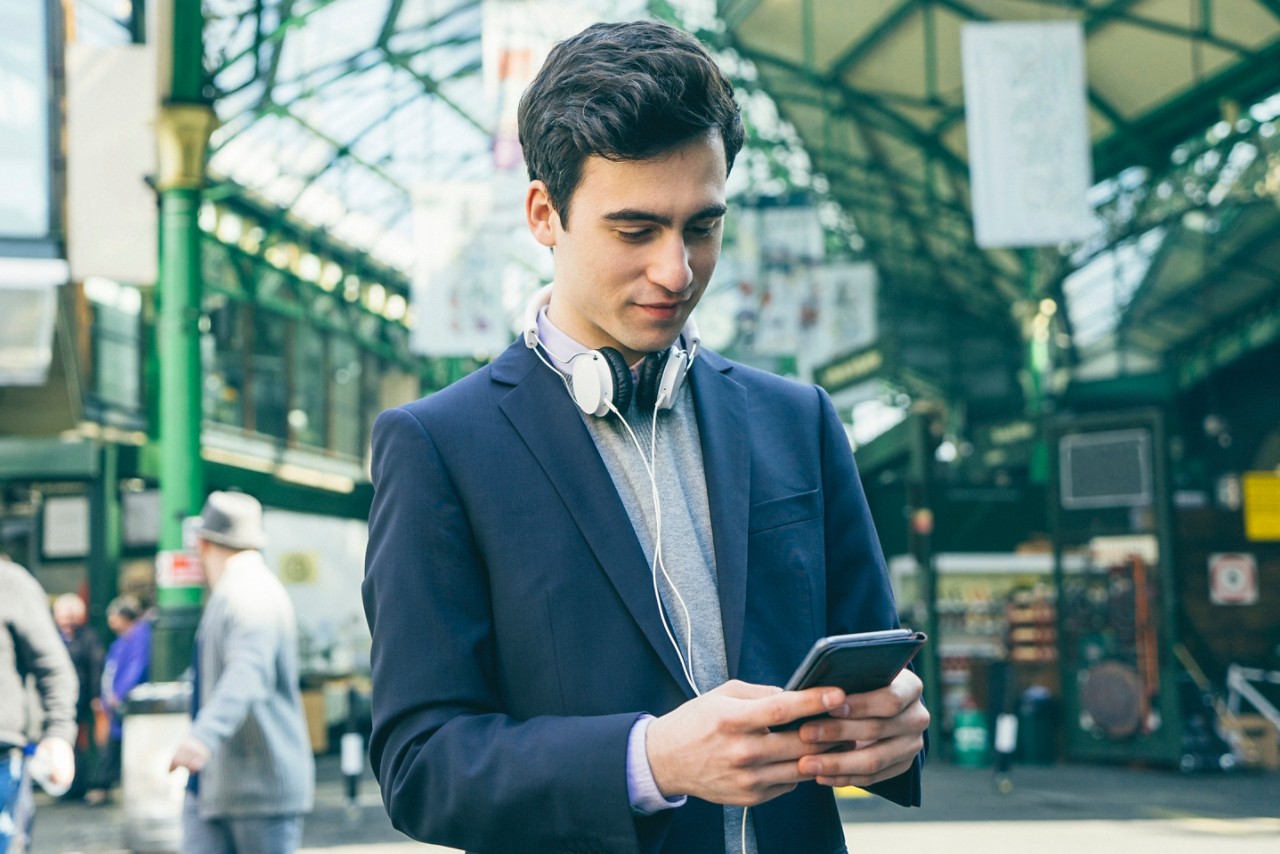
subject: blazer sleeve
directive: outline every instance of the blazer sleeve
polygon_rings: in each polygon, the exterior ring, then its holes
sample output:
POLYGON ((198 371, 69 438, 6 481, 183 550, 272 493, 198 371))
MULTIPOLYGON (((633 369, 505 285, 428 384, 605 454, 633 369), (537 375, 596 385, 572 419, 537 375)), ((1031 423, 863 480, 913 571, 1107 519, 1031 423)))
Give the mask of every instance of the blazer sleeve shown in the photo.
POLYGON ((372 477, 375 487, 362 592, 371 635, 372 707, 371 759, 393 826, 415 839, 478 851, 639 851, 638 826, 649 840, 653 821, 633 818, 627 794, 625 761, 628 735, 638 714, 516 719, 506 714, 497 687, 494 623, 489 606, 488 566, 467 514, 485 510, 467 506, 450 473, 448 463, 422 421, 408 410, 384 411, 375 424, 372 440, 372 477))
MULTIPOLYGON (((847 436, 826 392, 817 387, 822 413, 823 490, 825 503, 825 543, 827 558, 827 621, 829 635, 899 627, 898 613, 885 562, 847 436)), ((911 769, 899 776, 871 786, 870 791, 904 806, 919 806, 921 802, 921 773, 924 755, 922 750, 911 769)))

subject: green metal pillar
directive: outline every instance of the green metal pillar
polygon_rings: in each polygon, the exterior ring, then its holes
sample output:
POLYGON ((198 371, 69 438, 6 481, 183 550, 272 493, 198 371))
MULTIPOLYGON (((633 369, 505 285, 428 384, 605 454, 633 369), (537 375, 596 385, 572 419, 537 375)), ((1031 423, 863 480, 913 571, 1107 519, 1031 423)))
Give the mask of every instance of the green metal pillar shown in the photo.
MULTIPOLYGON (((204 495, 201 449, 202 394, 199 329, 202 296, 199 213, 208 140, 214 124, 214 113, 203 94, 203 18, 200 0, 172 0, 172 73, 158 121, 158 186, 160 206, 159 312, 158 320, 161 518, 160 545, 165 551, 183 548, 182 519, 199 512, 204 495)), ((158 591, 159 616, 155 627, 151 671, 152 681, 172 681, 189 665, 200 600, 198 587, 158 591)))
POLYGON ((90 507, 90 556, 88 576, 89 622, 100 637, 107 638, 106 605, 117 595, 120 563, 122 551, 122 516, 119 486, 119 445, 106 441, 98 451, 100 459, 100 475, 92 484, 89 497, 90 507))
POLYGON ((198 511, 203 497, 200 445, 201 397, 198 327, 200 308, 199 255, 197 217, 200 191, 189 188, 170 188, 161 191, 161 242, 158 345, 160 360, 161 505, 162 509, 161 546, 166 549, 182 548, 182 519, 198 511))
POLYGON ((942 720, 943 700, 939 646, 941 642, 938 613, 937 576, 932 540, 934 522, 933 499, 933 468, 937 442, 933 428, 936 415, 915 411, 908 416, 910 434, 909 445, 910 452, 907 494, 910 516, 908 539, 910 551, 915 561, 921 584, 920 593, 925 605, 925 631, 932 640, 917 657, 924 690, 924 700, 939 725, 942 720))
POLYGON ((1049 453, 1043 434, 1042 420, 1045 413, 1046 383, 1051 367, 1049 358, 1052 320, 1042 312, 1037 295, 1036 248, 1025 248, 1023 252, 1027 314, 1023 325, 1026 342, 1026 368, 1028 379, 1026 390, 1026 410, 1028 417, 1037 427, 1037 437, 1031 449, 1028 475, 1033 483, 1044 484, 1048 482, 1049 453))

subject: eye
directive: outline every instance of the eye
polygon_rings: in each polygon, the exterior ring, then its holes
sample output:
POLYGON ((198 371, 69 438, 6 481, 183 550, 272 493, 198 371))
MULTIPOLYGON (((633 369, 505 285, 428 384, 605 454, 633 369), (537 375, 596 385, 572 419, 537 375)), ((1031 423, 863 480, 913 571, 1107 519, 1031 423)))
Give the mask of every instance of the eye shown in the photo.
POLYGON ((719 220, 708 222, 702 222, 690 225, 686 228, 686 232, 690 235, 697 238, 703 238, 712 236, 718 227, 720 222, 719 220))
POLYGON ((618 236, 626 242, 641 242, 650 236, 652 229, 646 228, 633 230, 617 230, 618 236))

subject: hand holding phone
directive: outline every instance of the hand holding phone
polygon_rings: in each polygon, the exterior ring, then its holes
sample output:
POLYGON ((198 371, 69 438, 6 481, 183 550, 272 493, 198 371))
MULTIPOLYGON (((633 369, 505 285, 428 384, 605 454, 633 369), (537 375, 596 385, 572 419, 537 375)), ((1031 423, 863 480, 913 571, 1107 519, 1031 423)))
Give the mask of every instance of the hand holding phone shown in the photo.
MULTIPOLYGON (((848 694, 866 693, 889 685, 916 654, 928 638, 924 633, 904 628, 825 637, 816 641, 786 685, 786 690, 800 690, 817 686, 831 686, 840 688, 848 694)), ((804 718, 773 729, 787 730, 796 728, 810 718, 804 718)))

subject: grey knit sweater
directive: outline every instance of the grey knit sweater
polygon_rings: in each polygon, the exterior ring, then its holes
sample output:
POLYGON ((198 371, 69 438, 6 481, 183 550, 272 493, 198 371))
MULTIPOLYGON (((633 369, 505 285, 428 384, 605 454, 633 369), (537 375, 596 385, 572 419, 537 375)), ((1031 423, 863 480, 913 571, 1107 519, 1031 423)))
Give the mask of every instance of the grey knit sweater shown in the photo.
POLYGON ((24 746, 29 739, 58 736, 74 744, 76 729, 75 716, 78 686, 75 670, 51 615, 47 596, 36 580, 24 568, 0 558, 0 746, 24 746), (30 704, 25 682, 28 675, 33 677, 45 720, 30 720, 30 704))

